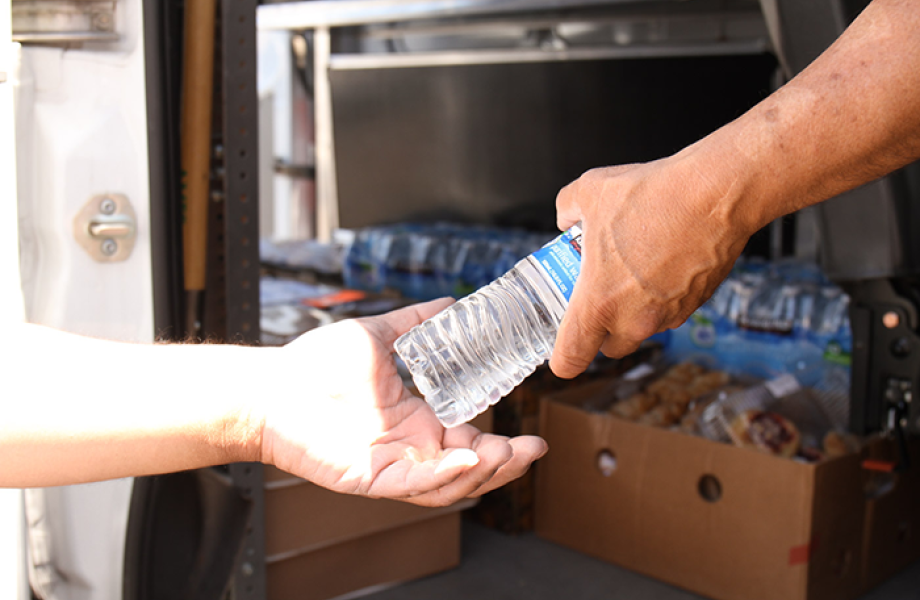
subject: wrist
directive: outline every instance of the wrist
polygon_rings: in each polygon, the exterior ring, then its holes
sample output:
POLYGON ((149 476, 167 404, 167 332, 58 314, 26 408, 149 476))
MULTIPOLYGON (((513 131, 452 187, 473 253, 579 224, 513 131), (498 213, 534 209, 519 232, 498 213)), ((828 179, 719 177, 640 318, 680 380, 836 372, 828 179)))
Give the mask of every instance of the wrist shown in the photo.
POLYGON ((217 420, 207 441, 222 457, 222 462, 263 462, 263 439, 269 404, 289 387, 284 384, 283 355, 280 348, 227 346, 226 350, 229 359, 219 375, 221 382, 219 393, 225 399, 219 411, 217 420))
POLYGON ((685 181, 684 209, 697 223, 706 223, 710 228, 714 228, 718 237, 744 241, 775 218, 769 214, 755 193, 756 183, 753 171, 744 167, 735 154, 731 140, 722 129, 666 159, 672 162, 671 176, 677 176, 685 181))
POLYGON ((810 125, 819 109, 817 96, 806 89, 789 84, 734 121, 724 126, 678 154, 706 169, 713 184, 719 187, 721 202, 731 208, 733 225, 751 235, 774 220, 832 196, 833 186, 829 188, 827 173, 822 172, 828 161, 815 158, 828 156, 827 141, 819 142, 819 134, 810 132, 810 125))
POLYGON ((227 408, 216 427, 217 434, 209 441, 222 457, 221 463, 250 462, 262 462, 262 443, 265 419, 265 415, 256 409, 253 402, 240 401, 227 408))

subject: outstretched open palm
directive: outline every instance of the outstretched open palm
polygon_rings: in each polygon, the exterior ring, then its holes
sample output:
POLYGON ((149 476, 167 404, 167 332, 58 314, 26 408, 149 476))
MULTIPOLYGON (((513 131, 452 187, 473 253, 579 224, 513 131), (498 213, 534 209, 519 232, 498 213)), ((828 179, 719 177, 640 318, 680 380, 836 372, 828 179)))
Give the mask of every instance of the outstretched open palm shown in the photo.
POLYGON ((446 430, 423 400, 411 394, 398 375, 392 348, 397 337, 451 304, 446 299, 398 310, 383 316, 342 322, 310 332, 284 348, 288 368, 295 364, 303 374, 303 384, 286 398, 271 399, 266 407, 262 441, 262 460, 337 492, 399 499, 422 505, 444 506, 466 497, 480 495, 525 474, 531 463, 546 452, 546 442, 535 436, 509 438, 483 433, 468 424, 446 430))

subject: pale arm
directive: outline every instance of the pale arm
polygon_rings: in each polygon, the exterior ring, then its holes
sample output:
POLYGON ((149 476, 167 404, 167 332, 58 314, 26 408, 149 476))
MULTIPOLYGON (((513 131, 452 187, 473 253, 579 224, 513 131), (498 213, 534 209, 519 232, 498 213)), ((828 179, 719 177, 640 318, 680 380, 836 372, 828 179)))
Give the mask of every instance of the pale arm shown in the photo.
POLYGON ((4 341, 10 351, 4 361, 5 383, 0 420, 0 487, 27 487, 76 483, 127 476, 155 474, 243 460, 258 460, 261 429, 249 419, 248 399, 273 393, 272 358, 280 356, 281 349, 220 346, 127 344, 86 338, 35 325, 12 325, 4 331, 4 341))
POLYGON ((557 199, 558 225, 563 229, 581 220, 584 225, 584 266, 558 337, 550 365, 556 374, 569 378, 583 371, 599 349, 611 356, 623 356, 652 334, 679 325, 710 296, 729 271, 750 236, 774 219, 877 178, 920 157, 920 4, 906 0, 875 0, 825 53, 797 77, 741 117, 671 157, 650 163, 593 169, 561 191, 557 199))
POLYGON ((119 477, 155 474, 240 461, 263 461, 338 492, 404 500, 423 505, 447 505, 465 497, 480 495, 522 475, 547 449, 544 441, 531 435, 514 438, 485 434, 467 424, 445 431, 426 403, 407 391, 396 370, 392 346, 397 336, 446 307, 450 301, 437 301, 372 318, 339 323, 311 332, 283 349, 211 345, 135 345, 88 339, 30 325, 12 325, 3 331, 6 343, 17 352, 7 360, 0 426, 0 487, 27 487, 78 483, 119 477))

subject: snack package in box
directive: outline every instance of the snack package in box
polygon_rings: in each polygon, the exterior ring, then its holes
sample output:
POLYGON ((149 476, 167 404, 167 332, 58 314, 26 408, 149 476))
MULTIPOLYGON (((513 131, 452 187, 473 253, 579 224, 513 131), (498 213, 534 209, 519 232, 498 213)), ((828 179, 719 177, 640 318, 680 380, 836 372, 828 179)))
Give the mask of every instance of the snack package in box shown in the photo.
POLYGON ((608 391, 592 401, 594 405, 583 407, 592 410, 605 410, 617 417, 642 424, 665 428, 675 428, 690 433, 696 433, 696 423, 703 409, 720 394, 743 388, 733 385, 733 378, 724 371, 712 370, 691 362, 684 362, 669 367, 660 361, 641 364, 613 383, 608 391))
POLYGON ((726 442, 778 456, 812 462, 857 451, 859 444, 855 437, 845 433, 846 420, 838 405, 846 403, 846 393, 841 391, 836 393, 804 388, 793 375, 785 375, 719 397, 704 409, 698 422, 700 434, 715 441, 726 442))
POLYGON ((859 450, 859 440, 845 432, 848 418, 848 397, 846 388, 820 390, 805 387, 791 374, 764 381, 743 375, 733 376, 724 371, 709 369, 696 363, 686 362, 671 365, 659 360, 641 364, 613 382, 599 393, 581 400, 581 408, 593 412, 606 412, 618 418, 641 424, 678 431, 783 457, 812 463, 859 450))

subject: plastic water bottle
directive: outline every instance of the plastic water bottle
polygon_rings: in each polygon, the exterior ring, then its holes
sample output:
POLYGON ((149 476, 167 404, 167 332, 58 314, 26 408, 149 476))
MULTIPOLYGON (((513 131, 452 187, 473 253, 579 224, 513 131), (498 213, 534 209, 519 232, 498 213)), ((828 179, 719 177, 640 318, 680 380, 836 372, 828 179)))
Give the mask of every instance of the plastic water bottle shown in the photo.
POLYGON ((395 343, 395 349, 407 366, 417 387, 444 426, 451 427, 468 421, 497 402, 519 384, 550 356, 559 327, 581 268, 581 227, 577 224, 539 250, 521 260, 504 275, 401 336, 395 343))

